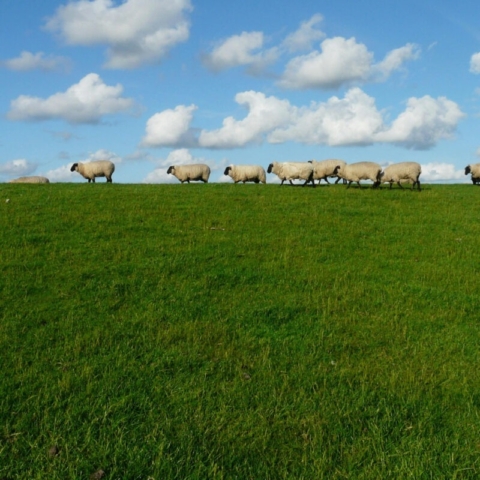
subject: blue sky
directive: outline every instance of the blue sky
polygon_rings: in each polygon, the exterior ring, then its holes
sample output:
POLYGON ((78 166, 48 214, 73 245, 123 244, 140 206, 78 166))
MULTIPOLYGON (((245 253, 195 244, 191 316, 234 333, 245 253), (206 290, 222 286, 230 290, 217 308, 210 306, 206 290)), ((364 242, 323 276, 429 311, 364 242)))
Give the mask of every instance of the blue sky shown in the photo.
POLYGON ((257 164, 267 167, 271 161, 298 161, 340 158, 350 163, 367 160, 385 164, 414 160, 422 164, 422 182, 468 182, 462 171, 467 164, 480 162, 480 11, 475 2, 392 0, 283 1, 157 0, 41 0, 1 0, 0 5, 0 182, 24 175, 46 175, 52 181, 84 181, 79 174, 69 172, 73 162, 110 159, 116 164, 114 182, 135 183, 177 182, 166 173, 168 165, 203 162, 212 166, 211 181, 226 181, 223 171, 227 164, 257 164))

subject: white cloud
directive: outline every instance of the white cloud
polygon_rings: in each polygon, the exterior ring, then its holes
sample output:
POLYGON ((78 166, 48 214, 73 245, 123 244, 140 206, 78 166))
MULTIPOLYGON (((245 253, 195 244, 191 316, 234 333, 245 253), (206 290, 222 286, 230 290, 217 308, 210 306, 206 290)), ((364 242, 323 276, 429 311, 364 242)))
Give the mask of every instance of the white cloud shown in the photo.
POLYGON ((378 74, 380 81, 387 79, 393 72, 401 68, 404 63, 409 60, 415 60, 419 58, 420 54, 420 50, 418 46, 414 44, 407 44, 405 46, 395 49, 388 53, 384 60, 375 65, 372 66, 372 75, 374 76, 378 74))
POLYGON ((52 183, 61 182, 66 182, 77 181, 79 182, 85 180, 78 173, 70 171, 71 165, 65 165, 56 169, 50 170, 42 174, 44 176, 48 178, 52 183))
POLYGON ((286 127, 275 129, 269 134, 268 139, 270 143, 282 143, 288 141, 295 141, 308 144, 324 144, 333 146, 342 145, 364 145, 373 143, 375 134, 380 131, 384 126, 382 114, 377 110, 374 99, 366 94, 360 88, 353 88, 348 91, 343 99, 334 96, 324 103, 313 103, 308 107, 295 108, 289 123, 286 127))
POLYGON ((64 57, 51 55, 47 56, 42 52, 39 52, 34 54, 27 51, 22 51, 19 57, 4 61, 3 64, 7 69, 15 71, 22 71, 20 72, 35 70, 41 70, 46 72, 62 70, 65 71, 69 70, 70 66, 70 61, 64 57))
POLYGON ((307 22, 302 22, 298 30, 286 37, 282 45, 284 47, 291 52, 295 52, 303 50, 308 50, 312 48, 312 43, 325 37, 325 34, 320 30, 315 27, 324 20, 321 14, 315 14, 307 22))
POLYGON ((225 168, 228 162, 225 158, 219 162, 199 157, 194 157, 188 149, 177 149, 169 153, 168 157, 157 162, 158 163, 158 167, 147 175, 143 181, 143 183, 178 183, 178 179, 174 176, 166 173, 170 165, 182 165, 198 163, 208 164, 212 171, 225 168))
POLYGON ((134 104, 133 100, 120 96, 124 88, 119 84, 112 86, 107 86, 97 74, 91 73, 82 78, 79 83, 73 85, 64 92, 57 93, 45 99, 26 95, 22 95, 11 102, 11 108, 7 115, 10 120, 39 121, 55 119, 62 119, 72 124, 87 123, 98 123, 103 115, 108 115, 123 112, 132 108, 134 104))
POLYGON ((406 110, 399 115, 389 128, 377 135, 377 141, 383 142, 392 143, 414 149, 427 149, 433 147, 439 140, 452 138, 459 122, 464 116, 458 105, 454 102, 444 97, 440 97, 435 99, 427 95, 420 98, 413 97, 408 100, 406 110))
POLYGON ((267 65, 276 60, 278 54, 276 49, 271 49, 266 51, 254 53, 262 48, 264 44, 264 37, 262 32, 242 32, 241 34, 232 36, 221 42, 214 48, 212 52, 203 56, 203 63, 210 69, 215 72, 239 66, 249 66, 250 72, 252 73, 260 71, 267 65))
POLYGON ((289 89, 307 89, 311 88, 326 89, 334 89, 346 84, 371 81, 384 81, 396 70, 400 68, 405 61, 418 58, 419 50, 417 46, 410 44, 392 51, 387 54, 384 60, 374 65, 374 57, 364 44, 357 43, 355 38, 346 39, 342 37, 335 37, 324 40, 321 44, 321 51, 314 51, 306 55, 296 57, 289 61, 281 78, 278 83, 281 87, 289 89))
POLYGON ((188 146, 195 141, 194 136, 189 127, 193 117, 193 112, 198 108, 194 105, 186 106, 181 105, 173 109, 168 109, 155 114, 147 121, 146 130, 146 134, 141 142, 143 146, 157 147, 166 146, 188 146))
POLYGON ((473 54, 470 61, 470 72, 474 73, 475 74, 480 74, 480 52, 473 54))
POLYGON ((192 10, 190 0, 125 0, 118 5, 112 0, 77 0, 61 6, 47 22, 45 28, 60 35, 67 44, 87 46, 98 45, 108 45, 106 67, 117 69, 131 69, 145 64, 160 62, 174 46, 187 40, 189 36, 189 23, 185 15, 192 10))
POLYGON ((434 98, 427 96, 420 98, 411 98, 407 101, 406 108, 391 124, 387 123, 383 112, 376 107, 375 100, 359 88, 355 87, 347 91, 343 98, 333 96, 325 102, 313 102, 307 106, 294 106, 288 101, 253 91, 240 92, 236 95, 235 102, 246 107, 247 113, 243 119, 225 118, 221 127, 213 130, 201 130, 198 135, 190 126, 195 106, 178 106, 174 109, 158 113, 149 119, 143 145, 152 146, 195 147, 214 149, 242 148, 250 144, 260 144, 266 141, 275 144, 291 141, 307 144, 336 146, 367 145, 377 143, 388 143, 412 149, 429 149, 443 139, 453 138, 458 123, 465 116, 456 103, 444 97, 434 98))
POLYGON ((460 180, 465 181, 464 169, 456 170, 454 164, 440 163, 432 162, 434 163, 422 164, 421 167, 422 171, 420 179, 422 183, 423 182, 429 183, 432 182, 440 182, 460 180))
POLYGON ((229 148, 242 147, 250 143, 262 143, 264 135, 273 129, 281 126, 289 122, 291 115, 292 108, 290 104, 287 100, 281 100, 275 97, 266 97, 263 93, 251 91, 238 93, 235 98, 236 102, 247 107, 248 113, 246 117, 241 120, 237 120, 232 117, 228 117, 224 119, 222 128, 212 131, 203 130, 200 134, 199 139, 199 146, 209 148, 229 148))
POLYGON ((121 163, 123 159, 116 154, 112 152, 105 149, 100 149, 95 152, 90 154, 89 155, 87 159, 82 161, 83 163, 87 163, 93 161, 103 160, 107 160, 111 161, 116 164, 121 163))
POLYGON ((24 159, 18 159, 9 161, 0 165, 0 175, 12 177, 31 175, 37 168, 37 164, 28 161, 24 159))

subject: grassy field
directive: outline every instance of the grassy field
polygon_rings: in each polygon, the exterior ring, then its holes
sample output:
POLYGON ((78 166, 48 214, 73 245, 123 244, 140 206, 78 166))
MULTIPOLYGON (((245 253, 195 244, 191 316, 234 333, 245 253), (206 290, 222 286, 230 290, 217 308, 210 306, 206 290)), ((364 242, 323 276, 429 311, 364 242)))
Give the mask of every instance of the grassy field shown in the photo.
POLYGON ((92 474, 105 479, 472 479, 480 477, 480 258, 477 210, 480 189, 470 185, 425 185, 423 192, 346 188, 340 185, 313 189, 270 185, 111 185, 99 184, 0 185, 0 479, 88 479, 92 474))

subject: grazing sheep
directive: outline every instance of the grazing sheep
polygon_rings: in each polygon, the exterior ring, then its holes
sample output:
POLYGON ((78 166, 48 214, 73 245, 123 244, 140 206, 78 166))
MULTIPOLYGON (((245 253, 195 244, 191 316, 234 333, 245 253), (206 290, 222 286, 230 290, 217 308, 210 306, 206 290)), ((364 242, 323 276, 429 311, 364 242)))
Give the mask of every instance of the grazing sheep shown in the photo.
POLYGON ((328 160, 318 161, 313 160, 308 162, 313 164, 314 170, 314 180, 317 179, 319 180, 318 184, 320 184, 322 179, 326 181, 329 185, 328 177, 338 177, 334 184, 336 184, 340 181, 341 177, 334 175, 334 171, 337 166, 343 166, 347 164, 343 160, 329 159, 328 160))
POLYGON ((475 163, 477 164, 472 164, 468 165, 465 168, 465 175, 467 175, 471 172, 471 179, 473 184, 475 185, 479 183, 480 183, 480 163, 475 163))
POLYGON ((416 162, 400 162, 402 163, 393 164, 386 167, 380 174, 380 183, 390 183, 390 190, 392 187, 393 183, 397 183, 401 189, 402 187, 401 182, 412 182, 412 190, 414 189, 416 184, 419 191, 421 190, 420 182, 419 178, 421 173, 421 166, 416 162))
POLYGON ((308 162, 272 162, 268 167, 267 172, 276 174, 282 181, 280 185, 283 185, 284 181, 287 180, 293 185, 292 180, 298 179, 305 180, 304 186, 311 181, 314 188, 315 184, 313 177, 314 173, 314 169, 312 164, 308 162))
POLYGON ((20 178, 10 180, 9 183, 22 183, 41 184, 50 183, 48 178, 41 176, 26 176, 22 177, 18 177, 20 178))
POLYGON ((88 180, 88 183, 92 182, 95 183, 95 177, 106 177, 108 184, 108 182, 112 183, 112 175, 115 170, 115 165, 111 161, 105 160, 101 160, 99 161, 95 161, 84 163, 79 162, 73 164, 71 168, 71 172, 75 171, 81 174, 84 178, 88 180))
POLYGON ((264 168, 260 166, 252 165, 230 165, 225 169, 224 174, 230 176, 234 181, 234 183, 242 182, 244 183, 249 182, 253 182, 257 183, 261 182, 266 184, 266 174, 264 168))
POLYGON ((371 180, 373 183, 372 188, 377 188, 380 184, 380 174, 382 170, 381 166, 374 162, 358 162, 353 164, 339 165, 334 169, 334 175, 337 175, 346 180, 348 183, 347 189, 349 188, 352 182, 357 182, 360 188, 361 188, 360 180, 371 180))
POLYGON ((210 168, 205 164, 189 164, 191 165, 171 166, 167 169, 167 174, 173 174, 182 184, 186 181, 190 184, 190 180, 195 181, 200 180, 207 184, 210 174, 210 168))

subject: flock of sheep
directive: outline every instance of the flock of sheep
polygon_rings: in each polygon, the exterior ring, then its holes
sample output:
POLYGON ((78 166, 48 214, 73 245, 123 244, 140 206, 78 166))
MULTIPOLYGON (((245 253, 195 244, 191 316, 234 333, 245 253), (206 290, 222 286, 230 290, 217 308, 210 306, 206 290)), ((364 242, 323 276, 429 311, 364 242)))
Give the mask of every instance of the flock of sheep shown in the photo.
MULTIPOLYGON (((354 181, 361 187, 360 180, 369 180, 373 183, 372 187, 377 188, 383 183, 390 183, 390 189, 395 182, 402 188, 402 183, 412 183, 412 191, 416 187, 420 192, 421 186, 419 178, 421 173, 421 165, 415 162, 403 162, 390 165, 382 169, 380 165, 374 162, 360 162, 349 164, 341 160, 330 159, 321 161, 295 162, 272 162, 267 169, 267 173, 274 173, 281 181, 281 185, 288 180, 293 186, 293 180, 305 180, 304 186, 310 182, 314 188, 316 179, 319 185, 323 179, 329 184, 328 178, 337 177, 336 184, 341 180, 347 184, 347 189, 354 181)), ((106 177, 107 182, 112 182, 112 175, 115 170, 115 166, 111 161, 104 160, 85 163, 74 163, 70 169, 79 173, 90 182, 95 183, 95 178, 106 177)), ((225 168, 224 175, 230 176, 235 183, 244 182, 266 183, 266 173, 263 167, 255 165, 232 165, 225 168)), ((172 174, 182 182, 199 181, 208 182, 210 174, 210 168, 204 164, 190 164, 192 165, 170 166, 166 174, 172 174)), ((468 165, 465 169, 465 175, 471 174, 473 184, 480 183, 480 163, 468 165)), ((48 178, 40 176, 29 176, 11 180, 10 183, 49 183, 48 178)))

